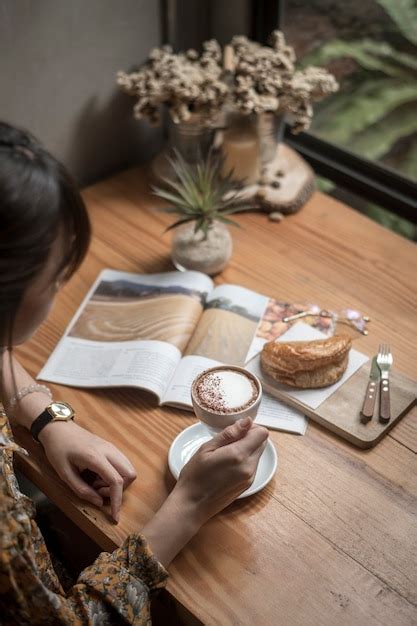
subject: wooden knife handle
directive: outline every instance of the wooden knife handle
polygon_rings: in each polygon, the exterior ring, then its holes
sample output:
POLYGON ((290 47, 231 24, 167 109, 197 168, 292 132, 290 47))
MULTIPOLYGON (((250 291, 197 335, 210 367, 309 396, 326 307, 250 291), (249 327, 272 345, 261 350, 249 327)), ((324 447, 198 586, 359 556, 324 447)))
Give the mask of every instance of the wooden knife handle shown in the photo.
POLYGON ((385 424, 389 422, 391 417, 390 408, 390 390, 389 381, 386 377, 385 379, 381 379, 380 386, 380 407, 379 416, 380 422, 385 424))
POLYGON ((377 382, 373 381, 369 381, 367 387, 364 401, 363 406, 361 412, 361 422, 365 423, 369 422, 373 416, 375 402, 377 391, 377 382))

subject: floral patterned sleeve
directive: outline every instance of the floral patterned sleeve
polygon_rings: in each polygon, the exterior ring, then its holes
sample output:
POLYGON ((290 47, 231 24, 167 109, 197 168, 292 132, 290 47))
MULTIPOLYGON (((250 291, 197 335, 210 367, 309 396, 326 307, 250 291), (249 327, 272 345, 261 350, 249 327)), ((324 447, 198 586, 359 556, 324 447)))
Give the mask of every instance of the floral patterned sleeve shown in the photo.
POLYGON ((69 607, 76 612, 82 610, 88 619, 84 623, 105 624, 117 624, 117 620, 130 624, 150 624, 150 597, 152 592, 165 586, 168 575, 166 571, 153 555, 143 536, 136 534, 129 536, 122 547, 111 553, 102 553, 93 564, 82 572, 76 584, 71 590, 67 602, 69 607))
POLYGON ((82 572, 74 586, 65 595, 55 575, 39 530, 27 514, 26 507, 0 495, 0 602, 1 624, 5 626, 10 624, 64 624, 80 626, 90 624, 98 625, 133 624, 137 625, 150 624, 150 599, 152 592, 164 586, 167 576, 166 571, 152 554, 143 537, 139 535, 129 535, 123 546, 111 553, 102 553, 93 564, 82 572))
POLYGON ((53 568, 44 540, 34 520, 34 507, 32 502, 20 492, 13 470, 13 452, 25 453, 13 440, 0 404, 0 625, 4 626, 33 624, 78 626, 87 625, 150 624, 150 600, 152 592, 165 586, 168 574, 151 552, 144 537, 138 534, 131 534, 121 547, 112 553, 102 553, 95 562, 81 573, 75 585, 65 594, 53 568))

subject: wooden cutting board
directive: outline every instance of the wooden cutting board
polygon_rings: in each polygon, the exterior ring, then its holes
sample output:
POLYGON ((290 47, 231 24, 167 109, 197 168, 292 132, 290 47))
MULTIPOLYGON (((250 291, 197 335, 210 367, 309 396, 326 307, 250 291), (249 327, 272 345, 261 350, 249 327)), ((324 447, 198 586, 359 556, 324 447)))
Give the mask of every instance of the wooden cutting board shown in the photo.
POLYGON ((417 402, 417 382, 410 379, 394 371, 390 375, 391 419, 388 424, 381 424, 378 419, 379 409, 379 391, 374 413, 373 419, 366 424, 361 423, 360 414, 368 382, 370 367, 370 362, 367 362, 315 410, 282 392, 272 391, 272 385, 265 384, 266 390, 271 392, 288 404, 298 409, 315 421, 361 448, 369 448, 375 446, 384 436, 417 402))

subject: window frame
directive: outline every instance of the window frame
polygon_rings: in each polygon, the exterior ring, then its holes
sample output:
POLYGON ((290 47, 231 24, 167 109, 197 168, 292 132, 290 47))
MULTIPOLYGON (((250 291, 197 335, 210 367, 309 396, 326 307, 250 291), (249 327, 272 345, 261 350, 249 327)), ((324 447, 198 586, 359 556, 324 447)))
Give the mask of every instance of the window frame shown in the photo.
MULTIPOLYGON (((331 180, 341 187, 383 207, 417 224, 417 185, 413 180, 378 162, 367 159, 307 132, 303 132, 298 135, 292 135, 287 124, 285 134, 285 142, 298 151, 312 166, 317 174, 331 180)), ((266 44, 269 33, 275 28, 281 28, 283 23, 283 15, 285 7, 285 0, 252 0, 252 22, 251 35, 255 40, 266 44)))

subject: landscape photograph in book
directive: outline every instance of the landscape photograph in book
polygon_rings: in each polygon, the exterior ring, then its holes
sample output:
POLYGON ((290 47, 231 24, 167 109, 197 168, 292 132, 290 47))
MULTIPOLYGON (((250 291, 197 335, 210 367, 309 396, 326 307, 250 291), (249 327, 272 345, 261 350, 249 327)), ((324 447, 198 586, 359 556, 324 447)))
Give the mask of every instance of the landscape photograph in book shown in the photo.
POLYGON ((159 285, 143 284, 123 278, 114 280, 101 280, 73 327, 70 329, 69 336, 96 341, 109 341, 156 340, 171 343, 181 351, 185 348, 202 313, 206 294, 181 285, 159 285))
POLYGON ((266 298, 246 289, 235 286, 228 285, 217 287, 213 295, 206 304, 204 312, 184 354, 201 356, 234 365, 243 366, 250 346, 267 302, 266 298))

